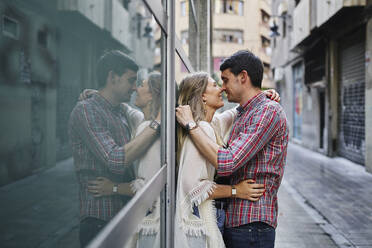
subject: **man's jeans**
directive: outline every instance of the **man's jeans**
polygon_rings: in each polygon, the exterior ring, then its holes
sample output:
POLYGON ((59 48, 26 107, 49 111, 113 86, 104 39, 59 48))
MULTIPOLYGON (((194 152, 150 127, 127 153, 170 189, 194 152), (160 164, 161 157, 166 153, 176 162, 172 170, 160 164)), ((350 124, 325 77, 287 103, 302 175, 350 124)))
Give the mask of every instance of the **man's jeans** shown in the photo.
POLYGON ((225 228, 224 233, 224 238, 225 244, 227 248, 273 248, 275 241, 275 229, 269 225, 265 223, 261 222, 255 222, 237 227, 231 228, 225 228))
POLYGON ((95 218, 91 217, 87 217, 80 222, 80 233, 79 235, 81 248, 82 248, 86 247, 89 243, 99 232, 107 223, 108 222, 95 218))

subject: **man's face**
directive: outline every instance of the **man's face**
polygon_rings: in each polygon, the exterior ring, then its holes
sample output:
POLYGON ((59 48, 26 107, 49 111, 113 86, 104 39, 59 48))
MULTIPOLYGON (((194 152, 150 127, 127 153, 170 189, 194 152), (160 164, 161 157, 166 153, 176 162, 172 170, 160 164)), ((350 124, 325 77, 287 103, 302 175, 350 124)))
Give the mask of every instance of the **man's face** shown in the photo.
POLYGON ((229 68, 224 70, 221 73, 221 78, 223 82, 222 86, 222 90, 226 92, 228 101, 230 102, 234 102, 239 103, 240 101, 240 93, 242 90, 239 77, 234 75, 230 70, 229 68))
POLYGON ((120 76, 116 75, 117 74, 114 75, 115 85, 115 95, 116 93, 118 99, 122 102, 129 102, 132 94, 136 89, 136 87, 137 73, 132 70, 127 70, 125 73, 120 76))

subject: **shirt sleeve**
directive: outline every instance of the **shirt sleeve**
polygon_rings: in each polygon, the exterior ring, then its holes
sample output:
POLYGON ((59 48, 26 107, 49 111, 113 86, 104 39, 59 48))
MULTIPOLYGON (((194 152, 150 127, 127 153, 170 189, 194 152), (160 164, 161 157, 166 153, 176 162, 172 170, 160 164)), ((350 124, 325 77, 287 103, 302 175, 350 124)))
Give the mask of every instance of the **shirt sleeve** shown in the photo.
POLYGON ((106 122, 100 114, 95 111, 92 107, 85 104, 81 104, 73 111, 71 116, 72 120, 72 124, 75 130, 79 135, 84 143, 88 148, 102 163, 106 165, 111 172, 117 174, 124 174, 125 170, 125 162, 124 164, 125 157, 124 146, 120 146, 116 144, 109 131, 106 122))
POLYGON ((257 154, 269 141, 273 137, 280 125, 280 117, 275 108, 270 105, 266 105, 257 111, 245 125, 244 131, 240 133, 238 137, 226 148, 220 148, 218 152, 218 175, 223 176, 228 176, 230 175, 243 166, 257 154))

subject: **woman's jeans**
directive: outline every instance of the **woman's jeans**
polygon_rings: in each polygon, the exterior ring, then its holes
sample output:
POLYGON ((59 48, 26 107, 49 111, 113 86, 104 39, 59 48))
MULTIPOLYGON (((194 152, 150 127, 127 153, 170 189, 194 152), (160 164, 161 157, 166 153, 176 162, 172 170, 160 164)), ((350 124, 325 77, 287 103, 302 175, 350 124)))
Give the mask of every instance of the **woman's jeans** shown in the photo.
POLYGON ((224 234, 224 238, 225 244, 227 248, 274 248, 275 238, 275 229, 269 225, 265 223, 261 222, 255 222, 237 227, 229 228, 225 227, 224 234))
POLYGON ((222 235, 224 234, 224 230, 225 216, 225 210, 220 208, 217 208, 216 211, 217 224, 220 231, 222 235))

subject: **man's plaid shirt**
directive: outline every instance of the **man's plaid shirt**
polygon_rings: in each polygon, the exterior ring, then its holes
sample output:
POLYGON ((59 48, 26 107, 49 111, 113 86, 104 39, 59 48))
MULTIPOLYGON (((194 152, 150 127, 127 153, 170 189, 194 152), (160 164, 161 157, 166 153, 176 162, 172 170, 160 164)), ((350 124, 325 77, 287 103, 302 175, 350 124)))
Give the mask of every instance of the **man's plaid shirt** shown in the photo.
POLYGON ((127 174, 131 171, 124 163, 125 154, 124 151, 124 145, 131 140, 131 129, 129 124, 130 118, 139 118, 144 117, 132 111, 132 116, 128 111, 124 111, 120 106, 114 107, 108 101, 98 94, 94 94, 90 98, 77 103, 70 116, 69 127, 69 134, 72 147, 74 162, 79 184, 80 218, 93 217, 108 221, 122 208, 125 201, 129 200, 128 197, 116 195, 106 196, 96 198, 87 190, 88 180, 94 180, 97 176, 106 177, 115 183, 128 182, 134 178, 127 174))
POLYGON ((277 225, 277 215, 278 211, 277 198, 277 193, 283 174, 286 161, 286 157, 288 141, 288 126, 285 114, 281 106, 274 101, 268 99, 264 93, 260 93, 249 101, 243 106, 237 107, 239 112, 230 135, 228 145, 218 150, 218 176, 230 176, 231 184, 234 185, 245 179, 254 179, 256 183, 265 184, 265 194, 256 202, 235 198, 229 199, 228 208, 226 212, 226 221, 225 225, 228 227, 234 227, 258 221, 266 223, 275 228, 277 225))

